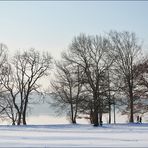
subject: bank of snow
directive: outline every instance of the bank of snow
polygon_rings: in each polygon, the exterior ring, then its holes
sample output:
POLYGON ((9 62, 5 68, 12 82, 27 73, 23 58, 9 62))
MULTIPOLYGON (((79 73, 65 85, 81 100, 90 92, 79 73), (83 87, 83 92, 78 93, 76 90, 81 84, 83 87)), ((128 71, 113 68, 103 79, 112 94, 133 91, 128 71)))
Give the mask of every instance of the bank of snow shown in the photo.
POLYGON ((41 125, 17 126, 0 126, 0 146, 3 147, 58 147, 122 147, 147 147, 148 145, 148 124, 127 124, 107 125, 107 124, 102 127, 93 127, 92 125, 82 124, 73 125, 69 124, 63 124, 59 125, 41 125))

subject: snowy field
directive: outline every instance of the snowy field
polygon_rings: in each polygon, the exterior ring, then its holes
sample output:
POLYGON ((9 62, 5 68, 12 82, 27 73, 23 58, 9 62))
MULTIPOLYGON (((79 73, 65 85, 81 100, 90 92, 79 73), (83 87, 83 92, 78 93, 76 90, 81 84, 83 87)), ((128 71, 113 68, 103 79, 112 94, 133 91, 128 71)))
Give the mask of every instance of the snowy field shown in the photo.
POLYGON ((40 125, 16 126, 11 126, 1 125, 0 128, 0 147, 55 147, 148 147, 148 124, 124 124, 110 125, 104 124, 103 127, 94 127, 90 125, 86 124, 78 124, 74 125, 68 124, 59 124, 55 125, 40 125))

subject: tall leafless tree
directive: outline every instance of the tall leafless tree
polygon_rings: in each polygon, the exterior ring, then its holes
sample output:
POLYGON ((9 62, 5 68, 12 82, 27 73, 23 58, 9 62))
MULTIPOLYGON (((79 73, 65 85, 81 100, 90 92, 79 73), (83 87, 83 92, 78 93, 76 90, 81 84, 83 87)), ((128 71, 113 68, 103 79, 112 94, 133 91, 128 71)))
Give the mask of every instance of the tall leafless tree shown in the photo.
POLYGON ((124 92, 126 95, 128 99, 128 105, 130 109, 130 117, 129 122, 134 122, 134 115, 133 117, 134 111, 134 92, 133 94, 134 88, 134 80, 135 76, 134 71, 134 66, 136 63, 141 50, 141 45, 140 45, 136 36, 135 33, 131 33, 126 31, 120 32, 115 31, 111 31, 109 34, 109 37, 112 44, 114 48, 114 52, 112 56, 114 56, 116 60, 115 61, 115 67, 116 73, 118 76, 118 81, 119 81, 121 85, 120 86, 121 89, 120 90, 124 92))
POLYGON ((93 114, 94 122, 93 120, 94 126, 98 126, 102 121, 102 116, 103 108, 102 110, 103 104, 102 95, 104 90, 103 88, 104 74, 108 68, 112 63, 112 60, 106 60, 107 58, 107 53, 110 47, 109 48, 109 43, 107 39, 103 37, 99 36, 87 36, 84 34, 78 35, 80 36, 75 37, 69 49, 69 53, 67 56, 65 53, 65 57, 67 60, 79 65, 83 71, 84 71, 87 83, 88 83, 92 93, 93 98, 92 102, 93 106, 93 114), (98 112, 99 114, 99 121, 98 118, 98 112))

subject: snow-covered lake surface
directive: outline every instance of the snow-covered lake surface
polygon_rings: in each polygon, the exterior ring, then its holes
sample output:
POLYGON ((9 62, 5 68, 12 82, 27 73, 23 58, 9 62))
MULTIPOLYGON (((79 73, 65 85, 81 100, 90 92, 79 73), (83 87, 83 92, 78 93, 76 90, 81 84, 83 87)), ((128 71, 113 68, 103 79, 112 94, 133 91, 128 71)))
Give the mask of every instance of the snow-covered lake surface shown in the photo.
POLYGON ((104 124, 103 127, 93 127, 92 125, 84 124, 78 124, 74 125, 68 124, 42 125, 38 125, 19 126, 11 126, 1 125, 0 128, 0 147, 148 147, 148 124, 144 123, 145 124, 119 124, 113 125, 104 124))

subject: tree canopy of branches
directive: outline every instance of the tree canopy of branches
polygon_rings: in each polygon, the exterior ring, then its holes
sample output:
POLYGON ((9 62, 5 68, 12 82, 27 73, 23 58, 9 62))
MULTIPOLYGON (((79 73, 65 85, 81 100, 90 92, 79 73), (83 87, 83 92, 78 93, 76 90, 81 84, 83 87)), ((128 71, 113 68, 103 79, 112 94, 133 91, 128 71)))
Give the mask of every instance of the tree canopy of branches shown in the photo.
POLYGON ((134 66, 138 60, 137 60, 141 50, 141 45, 139 45, 135 33, 131 33, 126 31, 122 32, 111 31, 109 34, 110 40, 114 48, 114 52, 113 55, 115 58, 116 59, 114 63, 116 74, 118 76, 118 80, 120 84, 120 91, 124 92, 125 93, 127 98, 128 98, 128 106, 130 110, 130 117, 129 121, 132 122, 134 122, 134 99, 134 91, 135 85, 134 87, 135 81, 135 75, 134 66))
POLYGON ((80 34, 79 36, 75 37, 71 44, 68 52, 70 53, 64 55, 67 60, 68 61, 77 64, 82 69, 85 74, 85 83, 87 83, 88 84, 90 88, 90 93, 91 91, 93 98, 92 96, 93 116, 93 120, 94 126, 98 126, 102 122, 103 102, 103 98, 105 91, 106 93, 105 87, 103 82, 105 79, 105 75, 106 71, 111 64, 112 64, 112 60, 107 60, 107 58, 110 58, 107 55, 110 45, 107 39, 103 37, 99 36, 87 36, 84 34, 80 34), (98 118, 98 112, 99 114, 99 121, 98 118))
POLYGON ((1 83, 5 89, 6 92, 10 94, 9 97, 11 96, 11 103, 9 98, 9 101, 13 106, 16 110, 17 116, 14 121, 16 121, 19 126, 22 122, 22 124, 26 125, 26 115, 28 104, 30 99, 30 95, 31 93, 39 90, 40 86, 38 83, 38 80, 45 76, 49 75, 50 70, 51 68, 52 60, 51 56, 47 53, 43 53, 42 55, 37 51, 35 49, 31 49, 27 51, 22 52, 24 53, 17 52, 13 58, 11 64, 7 63, 7 65, 5 65, 4 70, 6 71, 4 76, 1 79, 1 83))
MULTIPOLYGON (((68 62, 62 61, 56 63, 56 67, 55 80, 51 82, 51 86, 52 90, 51 96, 53 97, 54 101, 55 102, 51 104, 56 107, 57 107, 61 110, 66 111, 67 114, 70 119, 71 123, 76 123, 76 121, 78 110, 80 103, 84 97, 85 95, 83 92, 82 86, 83 74, 80 69, 79 65, 75 64, 69 64, 68 62)), ((64 58, 63 59, 64 61, 64 58)))

